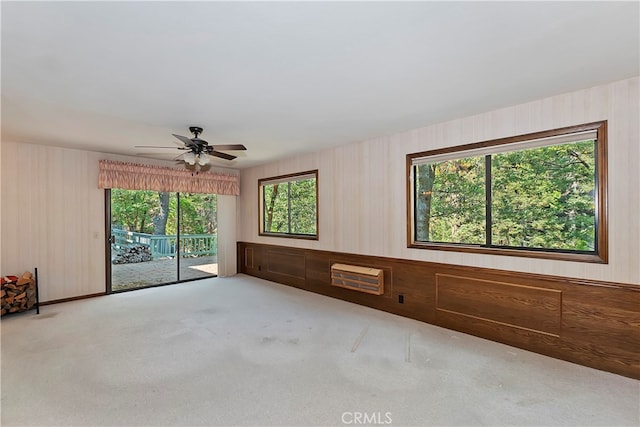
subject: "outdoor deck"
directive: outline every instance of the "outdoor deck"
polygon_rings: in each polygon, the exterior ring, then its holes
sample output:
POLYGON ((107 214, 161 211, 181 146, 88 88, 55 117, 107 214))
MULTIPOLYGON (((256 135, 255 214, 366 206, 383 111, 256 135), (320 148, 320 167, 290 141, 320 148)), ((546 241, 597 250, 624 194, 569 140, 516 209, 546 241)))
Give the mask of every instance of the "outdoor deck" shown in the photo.
MULTIPOLYGON (((165 283, 177 281, 176 270, 176 260, 172 258, 164 258, 146 262, 125 264, 112 264, 112 290, 119 290, 136 288, 165 283)), ((202 256, 204 257, 186 258, 180 258, 180 280, 185 280, 209 277, 216 275, 218 271, 217 256, 202 256)))

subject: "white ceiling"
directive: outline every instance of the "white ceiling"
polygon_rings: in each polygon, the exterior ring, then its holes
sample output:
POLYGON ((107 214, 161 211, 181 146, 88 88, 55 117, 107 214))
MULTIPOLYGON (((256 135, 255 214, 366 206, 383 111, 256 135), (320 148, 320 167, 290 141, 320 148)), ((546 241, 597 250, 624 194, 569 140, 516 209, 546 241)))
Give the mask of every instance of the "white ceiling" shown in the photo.
POLYGON ((198 125, 205 128, 202 138, 213 144, 241 143, 249 149, 232 162, 216 159, 217 164, 240 169, 283 157, 372 138, 634 76, 640 75, 640 2, 49 2, 1 2, 2 139, 131 155, 143 152, 147 158, 172 159, 178 150, 141 150, 133 145, 173 146, 172 132, 190 137, 187 126, 198 125))

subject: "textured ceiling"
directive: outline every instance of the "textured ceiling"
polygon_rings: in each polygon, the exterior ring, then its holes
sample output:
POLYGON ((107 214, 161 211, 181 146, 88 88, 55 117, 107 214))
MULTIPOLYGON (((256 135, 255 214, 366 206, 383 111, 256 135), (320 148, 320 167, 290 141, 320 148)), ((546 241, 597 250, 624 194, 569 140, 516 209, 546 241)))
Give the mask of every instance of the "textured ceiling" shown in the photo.
POLYGON ((164 159, 177 156, 177 149, 140 150, 133 145, 173 146, 172 132, 188 136, 190 124, 205 127, 201 137, 213 144, 243 144, 249 149, 232 162, 215 159, 217 165, 242 168, 284 157, 366 139, 639 75, 640 71, 639 2, 123 2, 1 2, 2 139, 164 159))

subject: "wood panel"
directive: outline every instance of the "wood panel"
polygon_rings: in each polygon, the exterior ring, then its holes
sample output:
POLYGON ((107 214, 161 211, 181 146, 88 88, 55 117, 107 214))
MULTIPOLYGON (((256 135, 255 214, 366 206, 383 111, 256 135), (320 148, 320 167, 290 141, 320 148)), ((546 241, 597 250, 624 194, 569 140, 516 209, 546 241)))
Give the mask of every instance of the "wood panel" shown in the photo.
POLYGON ((623 284, 427 262, 250 243, 238 242, 238 255, 243 257, 252 249, 255 269, 246 268, 246 262, 239 263, 244 273, 404 316, 572 362, 634 378, 640 379, 640 287, 623 284), (337 262, 384 270, 385 292, 383 297, 331 286, 331 265, 337 262), (270 265, 269 269, 260 269, 261 265, 270 265))
POLYGON ((267 260, 268 272, 280 275, 285 275, 304 280, 306 276, 305 258, 304 254, 298 253, 287 252, 276 250, 267 250, 267 260))
POLYGON ((244 259, 244 266, 247 268, 252 269, 254 268, 253 257, 253 248, 245 248, 244 259))
POLYGON ((436 310, 451 313, 539 333, 559 336, 561 328, 561 311, 562 291, 480 279, 442 274, 436 274, 436 310))
POLYGON ((563 347, 570 349, 581 349, 580 357, 585 365, 602 364, 604 369, 614 372, 634 366, 636 378, 640 377, 640 311, 640 288, 622 288, 606 286, 575 286, 564 291, 563 306, 563 347), (610 355, 604 359, 599 355, 610 355))

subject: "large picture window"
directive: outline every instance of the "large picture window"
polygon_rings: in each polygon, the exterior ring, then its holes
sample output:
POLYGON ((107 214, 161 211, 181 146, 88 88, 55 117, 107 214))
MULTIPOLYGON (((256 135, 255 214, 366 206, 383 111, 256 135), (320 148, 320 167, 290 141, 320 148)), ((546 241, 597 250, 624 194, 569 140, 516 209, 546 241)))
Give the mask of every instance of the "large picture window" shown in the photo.
POLYGON ((408 247, 464 251, 607 263, 606 208, 606 121, 439 150, 407 155, 408 182, 408 247))
POLYGON ((317 181, 318 171, 314 170, 300 173, 262 179, 258 183, 259 188, 260 216, 260 235, 314 239, 318 239, 317 194, 317 181))

